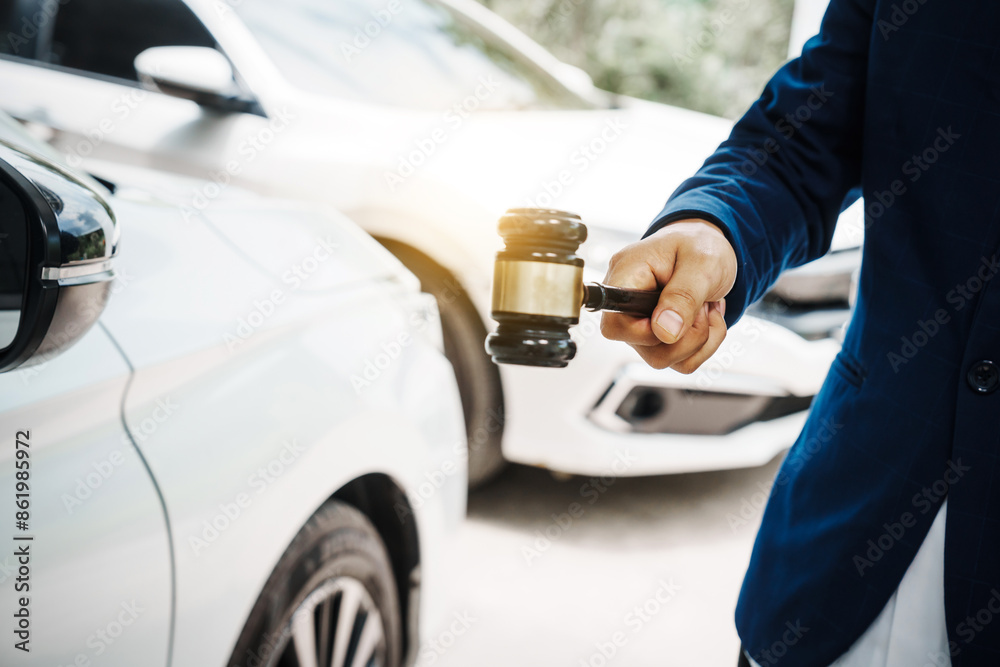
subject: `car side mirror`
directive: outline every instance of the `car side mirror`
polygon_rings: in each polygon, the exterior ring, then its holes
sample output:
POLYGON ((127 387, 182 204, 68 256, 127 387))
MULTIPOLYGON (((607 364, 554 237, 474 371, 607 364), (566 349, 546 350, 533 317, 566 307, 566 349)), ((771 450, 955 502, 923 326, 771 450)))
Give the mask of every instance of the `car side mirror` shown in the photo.
POLYGON ((140 82, 148 89, 179 98, 191 100, 203 106, 225 111, 247 111, 254 104, 241 98, 232 65, 224 55, 214 48, 181 46, 163 46, 145 49, 133 61, 140 82))
POLYGON ((78 341, 97 320, 107 303, 114 274, 112 262, 118 247, 119 229, 111 208, 97 191, 69 173, 42 159, 0 141, 0 372, 45 362, 78 341))

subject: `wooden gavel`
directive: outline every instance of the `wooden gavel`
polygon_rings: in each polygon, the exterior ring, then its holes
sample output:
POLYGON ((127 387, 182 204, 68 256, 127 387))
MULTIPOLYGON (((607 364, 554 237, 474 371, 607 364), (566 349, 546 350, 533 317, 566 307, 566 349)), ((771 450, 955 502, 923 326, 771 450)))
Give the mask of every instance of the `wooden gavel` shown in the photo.
POLYGON ((523 208, 507 210, 499 221, 498 231, 505 241, 505 248, 496 254, 492 298, 492 316, 498 323, 497 330, 486 338, 486 349, 495 363, 515 364, 542 367, 565 367, 576 354, 576 346, 569 334, 569 327, 578 324, 581 309, 610 311, 650 318, 659 298, 661 291, 618 288, 596 283, 583 284, 584 259, 574 254, 587 237, 587 231, 579 216, 558 210, 523 208))

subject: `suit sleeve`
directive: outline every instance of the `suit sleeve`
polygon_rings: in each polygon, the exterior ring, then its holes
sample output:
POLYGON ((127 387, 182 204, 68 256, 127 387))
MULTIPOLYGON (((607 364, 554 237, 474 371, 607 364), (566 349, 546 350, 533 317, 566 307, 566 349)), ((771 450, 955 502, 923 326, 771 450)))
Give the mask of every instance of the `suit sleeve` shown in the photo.
POLYGON ((673 221, 694 217, 710 220, 722 228, 736 251, 739 266, 736 284, 727 297, 726 324, 733 325, 751 303, 762 297, 784 269, 806 263, 828 252, 836 221, 846 197, 860 185, 865 92, 874 0, 832 0, 822 23, 820 34, 808 41, 800 57, 784 65, 767 84, 761 96, 735 126, 731 134, 694 176, 681 184, 646 233, 645 237, 673 221))

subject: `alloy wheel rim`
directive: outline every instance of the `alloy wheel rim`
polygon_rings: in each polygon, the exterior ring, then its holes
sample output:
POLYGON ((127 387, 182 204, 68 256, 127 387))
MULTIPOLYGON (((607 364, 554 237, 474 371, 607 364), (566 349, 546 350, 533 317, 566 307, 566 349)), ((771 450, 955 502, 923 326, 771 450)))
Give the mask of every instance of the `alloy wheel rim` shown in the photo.
POLYGON ((357 579, 342 576, 326 581, 309 594, 294 611, 281 634, 281 640, 267 667, 384 667, 386 658, 386 640, 382 616, 364 585, 357 579))

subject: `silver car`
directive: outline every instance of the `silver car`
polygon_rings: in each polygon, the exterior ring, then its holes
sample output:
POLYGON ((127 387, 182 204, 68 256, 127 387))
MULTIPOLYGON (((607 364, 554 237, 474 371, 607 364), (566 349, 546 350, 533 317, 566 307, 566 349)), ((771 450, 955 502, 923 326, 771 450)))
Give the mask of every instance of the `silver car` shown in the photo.
POLYGON ((232 188, 221 194, 211 215, 184 223, 175 197, 191 184, 137 170, 98 182, 66 165, 0 114, 0 371, 0 494, 6 507, 0 559, 0 597, 5 603, 0 665, 158 666, 411 665, 418 652, 421 619, 435 626, 443 611, 440 557, 465 511, 465 436, 457 387, 445 358, 435 302, 391 255, 346 219, 330 211, 266 199, 232 188), (369 362, 380 371, 359 390, 356 385, 369 362))

